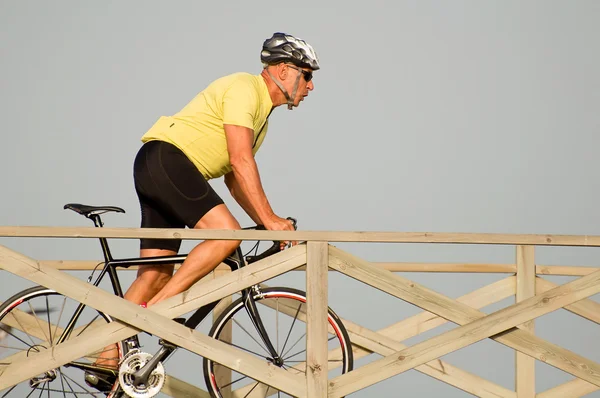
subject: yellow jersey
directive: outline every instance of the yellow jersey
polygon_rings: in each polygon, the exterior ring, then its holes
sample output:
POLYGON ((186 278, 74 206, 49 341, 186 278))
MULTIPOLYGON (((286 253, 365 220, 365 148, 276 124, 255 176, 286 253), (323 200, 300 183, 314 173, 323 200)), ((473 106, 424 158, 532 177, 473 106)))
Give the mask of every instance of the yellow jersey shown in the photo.
POLYGON ((210 84, 177 113, 172 116, 163 116, 141 137, 144 143, 153 140, 160 140, 168 142, 179 148, 195 165, 207 180, 219 177, 231 171, 231 167, 224 128, 224 124, 243 126, 253 130, 254 134, 252 154, 256 154, 264 139, 268 128, 268 119, 273 107, 267 86, 262 76, 241 72, 219 78, 210 84))

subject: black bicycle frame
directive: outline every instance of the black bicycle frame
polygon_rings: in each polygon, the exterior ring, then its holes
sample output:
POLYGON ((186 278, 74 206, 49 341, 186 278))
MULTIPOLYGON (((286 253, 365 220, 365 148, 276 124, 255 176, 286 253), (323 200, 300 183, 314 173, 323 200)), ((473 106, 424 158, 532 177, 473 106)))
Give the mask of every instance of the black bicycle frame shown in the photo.
MULTIPOLYGON (((106 238, 99 238, 105 262, 102 270, 94 282, 94 286, 98 286, 106 274, 108 274, 115 294, 122 298, 123 292, 117 274, 117 267, 126 268, 137 265, 158 265, 181 264, 187 258, 187 254, 181 255, 139 258, 113 259, 106 238)), ((255 285, 241 290, 244 304, 251 320, 275 363, 279 363, 281 359, 268 336, 255 303, 253 292, 255 285)), ((140 369, 133 375, 135 384, 142 384, 148 382, 148 377, 157 364, 171 354, 178 346, 165 341, 161 339, 162 348, 140 369)), ((220 299, 199 308, 185 321, 184 326, 195 329, 217 305, 220 299)), ((57 344, 63 343, 72 332, 75 324, 86 304, 79 304, 72 318, 57 341, 57 344)), ((244 267, 244 256, 239 246, 234 253, 223 261, 234 271, 244 267)), ((82 363, 71 363, 71 366, 106 374, 114 374, 114 370, 82 363)), ((124 347, 125 353, 131 348, 139 347, 139 339, 135 335, 123 341, 131 343, 130 347, 124 347)), ((91 219, 96 227, 101 228, 103 224, 99 214, 90 214, 87 218, 91 219)))

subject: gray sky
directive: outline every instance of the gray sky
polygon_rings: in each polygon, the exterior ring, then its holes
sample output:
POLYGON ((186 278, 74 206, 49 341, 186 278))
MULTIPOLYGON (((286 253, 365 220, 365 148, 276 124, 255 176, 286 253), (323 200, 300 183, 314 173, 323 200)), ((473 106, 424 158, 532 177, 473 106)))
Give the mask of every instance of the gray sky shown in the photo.
MULTIPOLYGON (((107 226, 138 227, 139 210, 132 182, 132 162, 143 134, 160 116, 175 113, 216 77, 238 71, 260 73, 259 51, 263 40, 276 31, 284 31, 308 40, 319 54, 323 69, 314 75, 315 91, 292 113, 280 106, 271 117, 270 130, 257 157, 264 186, 277 214, 297 217, 302 230, 342 230, 583 234, 600 235, 597 212, 600 85, 600 2, 590 1, 486 1, 254 2, 130 1, 81 2, 73 1, 0 2, 0 111, 3 141, 0 159, 3 190, 0 225, 91 226, 87 220, 61 208, 67 202, 122 206, 128 213, 104 217, 107 226)), ((329 303, 341 315, 375 330, 417 312, 416 308, 346 278, 331 275, 329 303)), ((373 261, 514 262, 513 247, 431 245, 337 244, 352 253, 373 261)), ((597 325, 560 310, 536 320, 536 334, 599 362, 597 325)), ((514 388, 514 351, 491 341, 482 341, 443 359, 509 388, 514 388)), ((0 243, 37 259, 96 259, 101 255, 96 240, 0 239, 0 243)), ((464 397, 468 394, 412 371, 356 393, 353 397, 390 396, 464 397)), ((499 275, 403 275, 453 298, 503 277, 499 275)), ((536 253, 537 263, 600 266, 599 249, 539 248, 536 253)), ((537 389, 539 393, 572 377, 538 363, 537 389)), ((30 284, 3 271, 0 281, 1 300, 30 284)), ((243 225, 251 223, 229 196, 221 179, 212 183, 243 225)), ((113 241, 115 256, 136 256, 138 241, 113 241)), ((280 277, 282 283, 303 286, 302 275, 280 277)), ((486 312, 511 304, 510 299, 486 312)), ((549 278, 562 284, 571 278, 549 278)))

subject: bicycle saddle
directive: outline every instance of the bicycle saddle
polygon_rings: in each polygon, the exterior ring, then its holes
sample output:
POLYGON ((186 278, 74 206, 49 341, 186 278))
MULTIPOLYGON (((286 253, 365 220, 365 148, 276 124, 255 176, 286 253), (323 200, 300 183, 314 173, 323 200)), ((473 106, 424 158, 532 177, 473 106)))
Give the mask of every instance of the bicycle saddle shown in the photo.
POLYGON ((69 203, 64 206, 64 209, 69 209, 74 211, 86 217, 90 216, 92 214, 101 214, 107 212, 113 211, 114 212, 125 213, 125 211, 121 208, 113 206, 92 206, 74 203, 69 203))

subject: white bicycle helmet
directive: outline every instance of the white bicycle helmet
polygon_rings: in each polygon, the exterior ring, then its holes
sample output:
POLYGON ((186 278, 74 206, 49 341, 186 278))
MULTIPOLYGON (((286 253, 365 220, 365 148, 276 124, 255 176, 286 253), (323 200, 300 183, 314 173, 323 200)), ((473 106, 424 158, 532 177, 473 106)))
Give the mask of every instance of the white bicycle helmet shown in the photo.
MULTIPOLYGON (((308 68, 312 70, 319 70, 320 66, 318 57, 312 46, 301 39, 285 33, 277 32, 272 37, 265 40, 263 46, 261 53, 261 60, 265 67, 283 62, 289 62, 300 68, 308 68)), ((293 105, 296 94, 299 81, 302 74, 298 74, 291 97, 287 92, 279 80, 275 78, 268 72, 270 76, 277 86, 281 89, 287 100, 288 109, 293 109, 293 105)))
POLYGON ((304 68, 309 68, 313 70, 320 70, 319 60, 312 46, 301 39, 281 32, 277 32, 270 38, 264 41, 261 56, 261 61, 267 65, 276 64, 282 62, 290 62, 299 67, 304 68))

